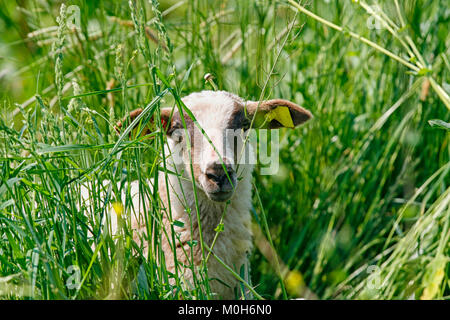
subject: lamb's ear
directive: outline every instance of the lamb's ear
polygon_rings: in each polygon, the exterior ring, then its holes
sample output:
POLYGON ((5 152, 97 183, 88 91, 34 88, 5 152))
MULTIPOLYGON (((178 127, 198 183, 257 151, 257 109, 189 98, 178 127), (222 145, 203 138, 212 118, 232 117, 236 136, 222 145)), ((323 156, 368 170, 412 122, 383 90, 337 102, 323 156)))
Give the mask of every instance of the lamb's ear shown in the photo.
MULTIPOLYGON (((121 131, 129 125, 141 114, 143 110, 141 107, 130 112, 128 116, 126 116, 123 120, 118 122, 115 127, 115 129, 119 135, 121 131)), ((172 121, 171 116, 172 112, 172 108, 164 108, 160 110, 161 118, 161 123, 163 128, 165 132, 169 131, 171 126, 170 124, 172 121)), ((151 133, 151 129, 147 124, 142 130, 141 135, 146 135, 151 133)), ((139 128, 140 124, 138 122, 133 129, 133 131, 139 128)), ((150 124, 154 124, 154 115, 150 121, 150 124)))
POLYGON ((254 124, 254 128, 260 128, 275 129, 285 127, 293 128, 302 124, 311 118, 312 118, 312 114, 307 110, 287 100, 279 99, 271 99, 273 100, 257 101, 248 101, 246 105, 247 116, 251 119, 255 116, 254 124))

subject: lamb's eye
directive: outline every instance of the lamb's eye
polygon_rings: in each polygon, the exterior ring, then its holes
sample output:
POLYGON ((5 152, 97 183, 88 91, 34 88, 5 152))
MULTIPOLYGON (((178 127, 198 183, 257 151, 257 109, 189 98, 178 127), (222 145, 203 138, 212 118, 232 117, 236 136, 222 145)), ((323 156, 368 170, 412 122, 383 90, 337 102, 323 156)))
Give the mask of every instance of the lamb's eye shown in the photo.
POLYGON ((178 129, 174 130, 174 131, 171 136, 173 140, 177 143, 178 143, 182 142, 183 138, 183 129, 178 129))
POLYGON ((243 118, 242 123, 242 129, 245 131, 249 129, 250 127, 251 122, 250 119, 246 118, 243 118))
POLYGON ((177 143, 178 143, 182 142, 184 135, 184 129, 181 124, 182 123, 176 122, 174 122, 172 127, 171 129, 170 136, 173 141, 177 143))

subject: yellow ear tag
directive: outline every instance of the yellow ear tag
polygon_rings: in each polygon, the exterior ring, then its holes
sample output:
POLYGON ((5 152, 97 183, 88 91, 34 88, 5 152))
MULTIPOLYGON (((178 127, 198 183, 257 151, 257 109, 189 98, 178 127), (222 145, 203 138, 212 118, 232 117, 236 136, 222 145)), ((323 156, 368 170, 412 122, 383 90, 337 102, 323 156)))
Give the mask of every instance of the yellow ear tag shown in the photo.
POLYGON ((272 110, 266 114, 266 121, 270 122, 270 121, 274 119, 281 123, 284 127, 293 128, 294 128, 294 124, 289 111, 289 108, 284 106, 279 106, 272 110))

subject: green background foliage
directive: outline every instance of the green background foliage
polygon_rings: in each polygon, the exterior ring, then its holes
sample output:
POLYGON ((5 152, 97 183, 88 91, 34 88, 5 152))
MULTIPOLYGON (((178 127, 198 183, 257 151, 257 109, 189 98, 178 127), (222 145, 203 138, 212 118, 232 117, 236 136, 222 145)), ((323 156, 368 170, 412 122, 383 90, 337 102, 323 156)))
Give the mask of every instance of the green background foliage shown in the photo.
MULTIPOLYGON (((114 298, 135 299, 212 298, 200 285, 192 292, 175 292, 167 281, 171 275, 151 257, 146 259, 132 238, 126 222, 119 238, 101 232, 100 221, 108 206, 125 187, 124 182, 154 177, 164 164, 159 152, 164 138, 156 127, 154 139, 118 139, 113 125, 131 110, 147 106, 148 113, 158 114, 159 107, 173 105, 180 97, 212 86, 202 78, 210 72, 218 88, 235 93, 246 99, 286 98, 312 111, 314 118, 300 129, 281 129, 280 170, 275 176, 254 175, 254 223, 256 247, 251 257, 252 283, 262 298, 275 299, 302 297, 308 292, 321 299, 364 299, 449 298, 450 250, 449 132, 444 125, 450 121, 448 93, 450 89, 449 34, 450 11, 445 0, 418 0, 366 2, 329 0, 303 1, 301 7, 343 28, 341 32, 300 11, 288 1, 254 0, 132 1, 66 1, 64 6, 80 9, 78 28, 70 28, 73 10, 61 15, 62 1, 21 0, 16 2, 1 0, 0 7, 0 292, 1 298, 114 298), (365 9, 376 5, 395 26, 391 32, 365 9), (352 31, 416 67, 416 71, 352 35, 352 31), (82 183, 91 183, 92 205, 83 205, 79 196, 82 183), (67 285, 73 274, 73 264, 80 270, 82 285, 75 289, 67 285), (103 180, 113 181, 109 190, 101 186, 103 180), (99 193, 106 190, 106 198, 99 193)), ((151 194, 154 200, 147 213, 151 225, 159 219, 158 193, 143 187, 141 192, 151 194)))

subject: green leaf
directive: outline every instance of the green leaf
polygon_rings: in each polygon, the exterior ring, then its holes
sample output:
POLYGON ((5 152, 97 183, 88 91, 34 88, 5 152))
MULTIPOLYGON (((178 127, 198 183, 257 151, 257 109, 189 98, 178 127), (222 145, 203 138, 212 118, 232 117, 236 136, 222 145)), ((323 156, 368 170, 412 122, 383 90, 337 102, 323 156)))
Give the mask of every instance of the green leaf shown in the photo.
POLYGON ((14 199, 10 199, 0 204, 0 210, 1 210, 8 207, 9 206, 14 205, 15 201, 14 203, 14 199))
POLYGON ((22 180, 22 178, 19 178, 15 177, 6 181, 6 183, 1 184, 0 187, 0 196, 2 196, 7 190, 11 190, 14 186, 16 184, 22 180))
POLYGON ((176 219, 173 223, 173 225, 181 228, 184 227, 185 223, 184 225, 184 222, 177 220, 176 219))
POLYGON ((425 76, 429 74, 430 72, 431 74, 431 70, 427 68, 424 68, 420 69, 417 73, 417 75, 421 76, 425 76))
POLYGON ((224 231, 224 225, 223 223, 219 223, 215 229, 213 230, 218 233, 219 233, 223 231, 224 231))
MULTIPOLYGON (((117 87, 119 88, 115 88, 106 90, 99 90, 71 96, 63 97, 62 100, 66 100, 70 99, 79 98, 96 95, 99 95, 114 92, 118 92, 123 90, 123 88, 121 87, 117 87)), ((138 84, 127 86, 124 88, 127 89, 137 88, 141 87, 154 85, 151 83, 144 83, 142 84, 138 84)))
POLYGON ((450 123, 445 122, 442 120, 436 119, 432 119, 434 120, 429 120, 428 123, 429 123, 431 127, 435 127, 439 129, 443 129, 449 131, 450 131, 450 123))
POLYGON ((170 88, 171 87, 169 82, 159 69, 156 67, 154 67, 155 72, 158 77, 163 83, 167 88, 170 88))
POLYGON ((189 241, 187 242, 190 247, 193 247, 198 245, 198 241, 196 240, 191 240, 193 241, 189 241))
POLYGON ((71 118, 68 116, 64 116, 63 120, 67 123, 73 126, 73 127, 77 127, 78 126, 76 122, 71 118))
POLYGON ((21 259, 24 257, 22 251, 22 250, 17 242, 16 243, 15 237, 14 237, 8 232, 6 232, 6 236, 8 240, 8 242, 12 249, 14 259, 21 259))

